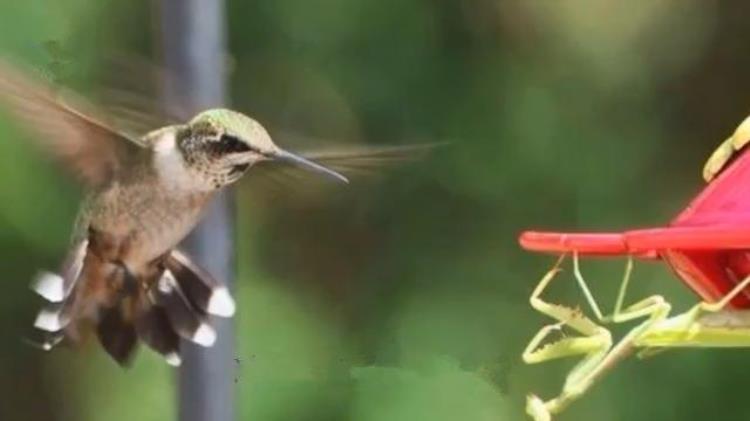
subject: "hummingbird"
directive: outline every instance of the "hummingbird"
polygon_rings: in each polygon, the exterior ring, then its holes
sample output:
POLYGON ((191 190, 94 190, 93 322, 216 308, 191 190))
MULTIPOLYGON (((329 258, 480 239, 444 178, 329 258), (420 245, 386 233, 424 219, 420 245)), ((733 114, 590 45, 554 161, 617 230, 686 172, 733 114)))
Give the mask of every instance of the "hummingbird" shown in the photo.
POLYGON ((54 86, 0 59, 0 105, 27 127, 40 147, 59 161, 85 188, 86 193, 74 225, 70 247, 57 272, 41 271, 32 282, 31 289, 47 301, 34 320, 34 327, 44 333, 43 349, 48 350, 64 340, 77 344, 94 333, 106 352, 120 365, 129 365, 140 342, 162 355, 168 364, 176 366, 181 363, 180 344, 182 338, 208 348, 216 341, 216 333, 210 322, 211 316, 230 317, 235 313, 235 303, 228 289, 179 249, 179 244, 197 224, 207 206, 216 194, 239 180, 259 163, 293 166, 310 171, 342 183, 349 182, 345 175, 323 164, 328 160, 342 169, 400 159, 401 149, 387 148, 345 152, 317 152, 306 157, 280 148, 260 123, 244 114, 228 109, 210 109, 199 113, 187 121, 168 125, 137 136, 118 129, 95 105, 72 93, 63 94, 54 86))

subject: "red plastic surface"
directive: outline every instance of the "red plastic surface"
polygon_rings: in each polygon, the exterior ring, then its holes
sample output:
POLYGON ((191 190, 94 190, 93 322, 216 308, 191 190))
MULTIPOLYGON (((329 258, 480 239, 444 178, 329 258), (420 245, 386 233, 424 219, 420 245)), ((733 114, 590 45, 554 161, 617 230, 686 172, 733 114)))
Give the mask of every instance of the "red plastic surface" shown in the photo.
POLYGON ((524 249, 532 251, 560 253, 576 251, 581 254, 602 255, 621 255, 629 252, 622 233, 570 233, 540 232, 528 231, 522 233, 519 238, 519 242, 524 249))
MULTIPOLYGON (((746 150, 712 182, 705 187, 667 227, 633 230, 620 233, 572 233, 527 231, 520 235, 519 242, 524 249, 557 254, 576 251, 581 255, 613 256, 625 254, 643 258, 662 257, 682 280, 704 300, 714 301, 725 295, 738 282, 750 274, 750 148, 746 150)), ((732 306, 739 308, 750 308, 750 292, 746 291, 731 302, 732 306)))

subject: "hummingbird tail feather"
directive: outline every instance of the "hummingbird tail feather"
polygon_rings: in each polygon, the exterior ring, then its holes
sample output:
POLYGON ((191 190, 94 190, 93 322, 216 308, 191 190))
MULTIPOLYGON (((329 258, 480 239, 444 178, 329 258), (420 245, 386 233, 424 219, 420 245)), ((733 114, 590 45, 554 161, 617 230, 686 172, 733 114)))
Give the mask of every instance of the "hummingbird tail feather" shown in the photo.
POLYGON ((161 306, 149 305, 140 313, 140 317, 136 318, 135 326, 138 337, 152 349, 162 355, 165 359, 167 363, 173 366, 178 366, 181 364, 180 351, 180 339, 172 327, 165 311, 161 306))
POLYGON ((155 302, 165 310, 167 318, 175 332, 181 337, 203 346, 210 347, 216 339, 216 334, 204 312, 194 306, 180 286, 171 270, 167 269, 164 272, 155 289, 155 302))
POLYGON ((55 303, 51 303, 42 307, 42 308, 37 315, 33 326, 43 331, 53 333, 61 330, 66 326, 67 322, 62 316, 63 305, 55 303))
POLYGON ((88 240, 82 240, 74 245, 64 260, 58 273, 43 271, 36 276, 31 285, 31 289, 48 301, 38 313, 34 322, 34 327, 44 332, 45 337, 41 345, 42 349, 49 350, 61 341, 64 335, 62 331, 67 327, 71 320, 74 306, 71 294, 80 277, 88 245, 88 240))
POLYGON ((31 284, 31 289, 48 301, 54 303, 63 302, 71 293, 73 288, 80 276, 83 266, 84 260, 88 246, 88 240, 84 240, 75 244, 62 263, 59 274, 45 271, 40 272, 31 284))
POLYGON ((41 271, 32 282, 31 288, 39 295, 48 301, 54 303, 58 303, 64 301, 64 279, 58 274, 46 271, 41 271))
POLYGON ((135 319, 135 326, 138 337, 154 350, 162 354, 170 365, 177 366, 181 364, 180 349, 180 337, 204 347, 211 347, 216 339, 216 332, 210 321, 210 315, 229 317, 234 313, 235 304, 227 288, 194 263, 185 253, 174 250, 164 259, 164 269, 159 279, 142 299, 136 307, 138 315, 135 319))
POLYGON ((182 338, 206 347, 212 346, 216 339, 216 332, 210 322, 210 316, 230 317, 234 312, 235 304, 227 288, 195 264, 183 252, 173 251, 163 261, 163 265, 156 271, 158 278, 153 281, 141 281, 147 288, 127 288, 127 282, 118 282, 114 264, 104 264, 96 257, 87 258, 87 241, 75 247, 66 260, 59 274, 41 273, 31 287, 48 302, 39 313, 33 325, 47 336, 39 347, 48 351, 64 337, 75 343, 80 341, 82 330, 91 325, 104 350, 120 365, 127 366, 134 356, 139 340, 164 357, 168 364, 177 366, 181 364, 180 343, 182 338))
POLYGON ((209 314, 224 317, 232 317, 235 311, 235 304, 226 286, 220 283, 207 272, 194 263, 187 255, 178 250, 174 250, 166 260, 165 265, 175 277, 180 288, 193 306, 209 314))
MULTIPOLYGON (((113 306, 109 304, 100 304, 97 311, 96 332, 100 342, 107 353, 122 366, 128 366, 132 360, 139 340, 143 341, 147 346, 164 357, 167 363, 173 366, 179 366, 181 362, 180 353, 180 339, 168 314, 168 309, 162 306, 161 292, 158 285, 161 280, 150 290, 139 289, 135 291, 119 291, 120 294, 126 294, 113 306)), ((168 276, 165 271, 161 278, 168 276)))
POLYGON ((124 310, 126 309, 125 301, 118 306, 100 309, 99 319, 96 328, 96 334, 101 344, 108 354, 122 366, 128 365, 131 361, 137 347, 137 337, 135 327, 124 310))

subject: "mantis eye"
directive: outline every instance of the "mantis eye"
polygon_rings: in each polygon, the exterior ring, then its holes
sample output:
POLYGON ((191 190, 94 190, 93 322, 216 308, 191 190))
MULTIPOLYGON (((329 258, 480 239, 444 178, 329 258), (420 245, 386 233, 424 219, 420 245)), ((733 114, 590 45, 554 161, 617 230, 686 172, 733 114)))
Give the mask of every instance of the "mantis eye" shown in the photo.
POLYGON ((222 135, 218 143, 219 150, 224 153, 238 153, 251 151, 252 149, 249 145, 238 138, 234 136, 228 135, 224 134, 226 135, 222 135))

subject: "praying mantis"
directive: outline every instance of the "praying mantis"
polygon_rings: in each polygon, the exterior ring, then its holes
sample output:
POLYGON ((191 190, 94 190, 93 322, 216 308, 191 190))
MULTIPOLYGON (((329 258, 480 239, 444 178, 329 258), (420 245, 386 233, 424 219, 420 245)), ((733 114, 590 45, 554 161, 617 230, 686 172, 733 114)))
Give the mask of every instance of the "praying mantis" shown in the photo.
POLYGON ((559 258, 553 268, 545 274, 531 295, 530 301, 532 308, 558 321, 542 328, 531 340, 522 355, 523 360, 530 364, 571 356, 583 356, 582 360, 570 371, 558 396, 546 401, 532 394, 527 397, 526 411, 536 421, 548 421, 582 395, 620 361, 636 353, 640 356, 650 355, 662 349, 685 347, 750 347, 750 210, 750 151, 743 149, 750 140, 750 116, 713 153, 704 167, 703 175, 708 184, 667 227, 634 230, 617 233, 566 233, 525 231, 519 238, 520 245, 527 250, 559 254, 559 258), (652 295, 625 307, 624 302, 635 259, 660 259, 670 266, 678 277, 700 296, 701 301, 686 312, 670 317, 671 306, 661 295, 652 295), (613 313, 604 316, 589 289, 580 270, 580 256, 626 256, 628 260, 613 313), (573 254, 573 274, 596 320, 589 318, 580 310, 542 300, 541 295, 560 271, 562 262, 567 254, 573 254), (602 325, 634 321, 643 320, 615 343, 610 332, 602 325), (566 326, 581 335, 545 342, 549 335, 566 326))

